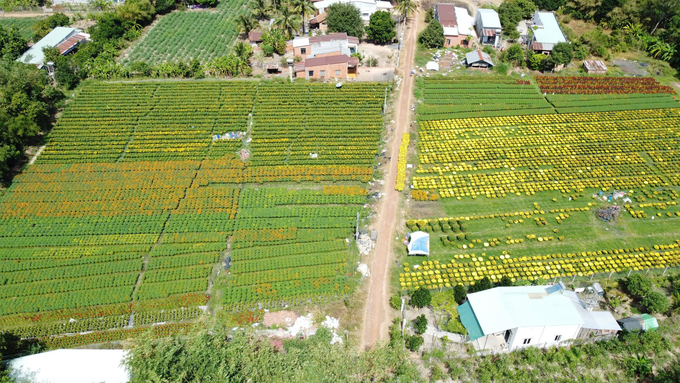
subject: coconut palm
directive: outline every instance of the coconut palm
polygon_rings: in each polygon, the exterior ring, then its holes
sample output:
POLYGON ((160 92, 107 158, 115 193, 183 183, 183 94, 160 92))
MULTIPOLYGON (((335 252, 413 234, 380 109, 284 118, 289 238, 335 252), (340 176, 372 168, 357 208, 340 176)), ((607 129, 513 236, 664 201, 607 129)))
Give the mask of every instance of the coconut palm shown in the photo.
POLYGON ((659 58, 665 61, 670 61, 676 53, 676 47, 673 45, 664 42, 658 39, 649 49, 650 54, 655 58, 659 59, 659 58))
POLYGON ((268 17, 270 9, 270 5, 268 0, 251 0, 249 6, 257 20, 264 20, 268 17))
POLYGON ((233 48, 233 53, 240 59, 247 63, 250 63, 250 60, 253 54, 253 50, 252 46, 242 41, 237 41, 233 48))
POLYGON ((302 22, 300 16, 292 12, 289 6, 286 4, 281 6, 279 13, 276 17, 273 24, 283 30, 287 31, 289 40, 293 35, 293 30, 299 29, 302 22))
POLYGON ((248 14, 241 14, 236 18, 237 30, 247 35, 251 31, 257 27, 257 22, 252 15, 248 14))
POLYGON ((305 35, 305 28, 306 16, 313 15, 316 13, 316 9, 313 4, 311 0, 292 0, 291 4, 293 12, 300 14, 302 21, 302 34, 305 35))
POLYGON ((399 14, 405 19, 412 15, 416 10, 418 7, 417 3, 416 3, 412 0, 400 0, 397 5, 396 8, 397 13, 399 14))

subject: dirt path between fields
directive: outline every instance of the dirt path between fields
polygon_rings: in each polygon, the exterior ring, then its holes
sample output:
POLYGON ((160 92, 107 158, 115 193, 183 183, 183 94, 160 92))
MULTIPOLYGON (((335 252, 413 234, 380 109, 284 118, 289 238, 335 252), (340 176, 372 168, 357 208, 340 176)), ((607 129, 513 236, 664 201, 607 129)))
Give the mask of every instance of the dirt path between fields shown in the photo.
POLYGON ((385 178, 384 197, 379 210, 378 235, 374 254, 370 267, 371 276, 369 280, 368 293, 364 309, 363 331, 361 337, 360 346, 361 350, 367 349, 376 344, 379 340, 386 339, 389 326, 389 307, 388 303, 389 285, 388 270, 393 258, 391 252, 392 239, 394 235, 399 201, 399 194, 395 189, 399 148, 403 133, 409 132, 409 119, 412 100, 414 78, 409 75, 413 66, 418 24, 419 13, 417 11, 408 22, 405 34, 399 73, 403 80, 396 104, 394 140, 393 138, 389 152, 392 159, 385 178))

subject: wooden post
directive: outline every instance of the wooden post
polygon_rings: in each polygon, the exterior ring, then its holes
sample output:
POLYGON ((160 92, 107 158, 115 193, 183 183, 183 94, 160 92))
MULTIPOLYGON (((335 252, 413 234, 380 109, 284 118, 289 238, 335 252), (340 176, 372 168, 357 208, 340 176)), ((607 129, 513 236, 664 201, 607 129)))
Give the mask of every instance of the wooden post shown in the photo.
POLYGON ((664 269, 663 274, 661 275, 665 276, 665 274, 668 268, 668 267, 667 265, 664 269))
POLYGON ((627 277, 629 277, 632 271, 632 269, 629 269, 629 272, 627 273, 627 277))
POLYGON ((613 271, 610 271, 608 278, 609 280, 613 274, 613 271))

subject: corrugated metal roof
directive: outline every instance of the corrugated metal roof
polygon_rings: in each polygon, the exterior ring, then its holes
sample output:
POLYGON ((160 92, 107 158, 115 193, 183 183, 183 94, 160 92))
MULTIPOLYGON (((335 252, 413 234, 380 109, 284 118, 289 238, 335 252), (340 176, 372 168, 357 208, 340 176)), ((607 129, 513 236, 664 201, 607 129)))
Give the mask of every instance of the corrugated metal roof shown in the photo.
POLYGON ((483 35, 493 37, 497 35, 497 32, 495 30, 489 29, 484 29, 483 31, 483 35))
POLYGON ((458 28, 456 27, 445 27, 444 26, 443 31, 444 36, 458 36, 458 28))
POLYGON ((458 27, 459 34, 468 35, 472 33, 474 21, 466 9, 461 7, 454 7, 455 14, 458 27))
POLYGON ((468 300, 484 334, 490 334, 520 327, 536 327, 566 325, 582 325, 584 322, 576 307, 571 301, 568 292, 553 294, 545 294, 545 286, 519 286, 517 287, 499 287, 468 295, 468 300), (544 297, 537 299, 533 299, 528 295, 532 293, 543 293, 544 297))
POLYGON ((534 31, 535 40, 541 43, 556 44, 560 42, 565 42, 567 41, 559 26, 557 19, 554 13, 550 12, 537 12, 535 13, 534 20, 539 27, 539 28, 534 31))
POLYGON ((86 40, 86 36, 83 34, 75 34, 57 46, 57 47, 62 55, 66 54, 73 50, 76 46, 80 44, 81 41, 86 40))
POLYGON ((66 40, 73 35, 81 31, 74 28, 60 27, 56 27, 43 38, 18 58, 17 61, 31 64, 40 65, 44 64, 44 55, 42 51, 43 47, 55 47, 66 40))
POLYGON ((605 63, 603 61, 599 60, 584 60, 583 64, 587 71, 591 72, 592 71, 602 71, 606 72, 607 71, 607 67, 605 63))
POLYGON ((487 9, 479 8, 478 12, 480 16, 483 28, 498 29, 502 29, 498 14, 497 12, 491 9, 487 9))
POLYGON ((437 9, 437 20, 441 23, 443 27, 454 27, 458 26, 455 13, 455 6, 452 4, 448 4, 440 3, 435 5, 437 9))
POLYGON ((324 21, 325 21, 327 15, 326 12, 323 12, 318 15, 310 20, 310 24, 318 24, 324 21))
POLYGON ((258 42, 262 41, 261 36, 262 38, 263 32, 259 30, 254 30, 250 32, 249 31, 248 37, 250 42, 258 42))
POLYGON ((341 63, 347 63, 351 60, 349 56, 342 54, 344 55, 339 55, 307 59, 303 62, 306 68, 324 65, 336 64, 341 63))
POLYGON ((544 51, 543 44, 536 41, 535 40, 532 44, 532 50, 537 51, 544 51))
POLYGON ((466 61, 468 65, 472 65, 474 63, 482 61, 487 63, 490 65, 494 65, 491 59, 490 55, 489 55, 478 49, 478 50, 473 51, 466 54, 466 61))

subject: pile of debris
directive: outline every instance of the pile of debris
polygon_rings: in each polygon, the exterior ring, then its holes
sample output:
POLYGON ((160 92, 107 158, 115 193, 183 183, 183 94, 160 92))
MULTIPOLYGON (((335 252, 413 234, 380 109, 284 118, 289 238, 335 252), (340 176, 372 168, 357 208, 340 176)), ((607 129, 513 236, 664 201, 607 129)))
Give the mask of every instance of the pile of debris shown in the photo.
POLYGON ((361 233, 356 243, 359 250, 362 255, 368 255, 370 252, 375 246, 375 241, 371 239, 371 238, 368 233, 361 233))
POLYGON ((617 219, 619 215, 621 210, 619 206, 613 206, 609 207, 603 207, 599 209, 598 209, 596 213, 598 218, 603 220, 607 222, 611 222, 616 220, 617 219))

